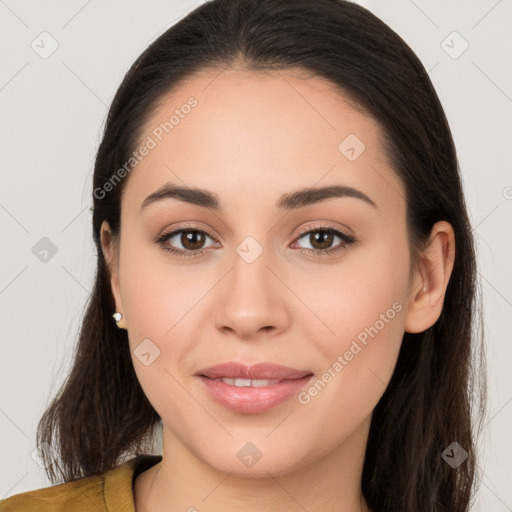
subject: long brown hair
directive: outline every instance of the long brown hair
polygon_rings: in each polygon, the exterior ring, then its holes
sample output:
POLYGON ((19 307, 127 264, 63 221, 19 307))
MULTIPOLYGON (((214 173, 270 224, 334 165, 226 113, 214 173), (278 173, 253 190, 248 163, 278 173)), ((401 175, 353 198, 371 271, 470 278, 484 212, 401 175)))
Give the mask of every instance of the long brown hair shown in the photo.
MULTIPOLYGON (((437 322, 423 333, 405 333, 394 374, 373 413, 361 483, 368 505, 377 512, 468 511, 476 475, 475 438, 481 425, 485 401, 482 346, 481 313, 479 309, 474 242, 463 194, 456 152, 447 120, 426 70, 411 49, 393 30, 363 7, 343 0, 212 0, 201 5, 155 40, 138 58, 127 73, 112 102, 95 163, 93 181, 93 236, 98 251, 95 284, 82 322, 72 369, 38 424, 37 442, 50 444, 59 455, 55 463, 48 465, 47 474, 53 483, 103 473, 130 456, 145 452, 160 418, 147 399, 134 372, 126 331, 118 329, 111 316, 115 309, 107 267, 101 250, 100 225, 106 219, 115 237, 119 237, 121 196, 127 177, 105 194, 105 185, 128 160, 140 143, 141 132, 158 101, 181 81, 206 68, 221 69, 242 63, 247 71, 300 68, 328 79, 378 122, 384 134, 387 157, 406 188, 407 220, 412 252, 416 256, 437 220, 446 220, 453 226, 457 248, 453 270, 446 292, 443 310, 437 322), (454 441, 468 453, 467 461, 453 469, 440 455, 454 441)), ((51 452, 42 443, 40 457, 50 463, 51 452)))

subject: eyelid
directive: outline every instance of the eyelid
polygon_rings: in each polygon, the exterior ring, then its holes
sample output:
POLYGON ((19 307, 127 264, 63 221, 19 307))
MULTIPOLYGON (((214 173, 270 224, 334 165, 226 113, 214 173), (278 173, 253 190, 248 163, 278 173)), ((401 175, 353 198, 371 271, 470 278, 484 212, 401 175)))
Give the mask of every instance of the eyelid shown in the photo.
POLYGON ((353 231, 346 226, 340 227, 342 225, 331 225, 330 221, 316 221, 316 223, 312 225, 311 224, 300 229, 294 240, 299 237, 312 231, 317 230, 321 230, 332 229, 340 232, 348 237, 353 238, 353 231))
POLYGON ((192 224, 182 224, 180 225, 173 225, 167 229, 163 230, 162 234, 157 235, 154 241, 156 242, 161 239, 165 237, 166 238, 172 234, 176 234, 177 232, 186 231, 196 231, 205 233, 208 236, 218 242, 218 236, 210 233, 210 229, 200 225, 192 224))

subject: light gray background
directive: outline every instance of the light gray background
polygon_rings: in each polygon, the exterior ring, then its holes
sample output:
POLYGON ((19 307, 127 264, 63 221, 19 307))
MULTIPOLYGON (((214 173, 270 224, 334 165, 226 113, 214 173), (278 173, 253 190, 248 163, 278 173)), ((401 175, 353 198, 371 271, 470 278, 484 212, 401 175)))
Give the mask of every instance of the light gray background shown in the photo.
MULTIPOLYGON (((0 32, 2 55, 0 60, 1 148, 0 224, 2 232, 0 279, 1 347, 0 368, 0 498, 49 485, 43 470, 31 456, 35 446, 35 428, 44 409, 67 373, 82 311, 92 285, 95 257, 90 218, 92 165, 109 103, 130 64, 153 39, 202 2, 94 0, 52 1, 0 0, 0 32), (31 249, 45 236, 57 247, 57 253, 43 263, 31 249), (31 48, 32 41, 48 49, 51 41, 40 34, 46 30, 59 44, 55 52, 44 60, 31 48)), ((508 0, 451 1, 433 0, 363 0, 359 1, 396 30, 421 58, 438 92, 453 131, 478 248, 486 324, 489 383, 489 410, 482 445, 482 483, 474 511, 512 511, 510 476, 512 405, 511 355, 512 302, 511 239, 512 177, 510 170, 512 139, 511 119, 512 109, 512 2, 508 0), (460 56, 465 40, 469 46, 460 56)))

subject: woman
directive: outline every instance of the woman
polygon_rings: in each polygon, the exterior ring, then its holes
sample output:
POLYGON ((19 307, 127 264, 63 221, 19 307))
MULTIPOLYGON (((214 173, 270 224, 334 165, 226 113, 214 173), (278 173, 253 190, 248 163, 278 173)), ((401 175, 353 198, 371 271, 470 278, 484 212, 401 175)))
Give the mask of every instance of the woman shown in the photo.
POLYGON ((476 275, 474 245, 461 185, 455 148, 443 110, 423 65, 399 36, 364 8, 341 0, 214 0, 199 7, 153 42, 131 67, 114 98, 96 160, 93 182, 93 235, 98 251, 96 282, 81 329, 78 348, 70 376, 39 423, 38 442, 51 481, 60 485, 14 496, 2 502, 2 510, 84 510, 135 511, 218 510, 467 511, 473 495, 476 465, 474 450, 478 421, 470 421, 474 407, 472 350, 481 340, 474 334, 476 275), (148 454, 150 437, 162 421, 162 456, 148 454))

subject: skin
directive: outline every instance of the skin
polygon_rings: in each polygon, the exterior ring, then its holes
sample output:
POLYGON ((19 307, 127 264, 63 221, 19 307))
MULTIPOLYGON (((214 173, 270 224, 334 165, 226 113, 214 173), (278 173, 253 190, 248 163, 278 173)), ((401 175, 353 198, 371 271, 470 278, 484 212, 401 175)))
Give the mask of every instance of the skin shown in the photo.
MULTIPOLYGON (((109 266, 116 310, 122 313, 136 372, 144 392, 163 421, 163 461, 137 477, 134 491, 136 512, 203 510, 307 511, 368 511, 361 494, 360 479, 372 412, 391 378, 404 332, 422 332, 439 318, 453 263, 455 244, 451 225, 443 221, 433 227, 430 246, 413 266, 406 225, 405 190, 398 176, 386 161, 380 142, 382 134, 374 119, 352 105, 331 83, 318 77, 304 77, 298 72, 250 72, 234 68, 198 73, 168 94, 146 126, 142 141, 192 95, 199 104, 132 170, 122 196, 120 241, 112 237, 107 222, 102 225, 102 249, 109 266), (294 398, 259 415, 231 412, 209 398, 195 374, 198 370, 224 361, 257 362, 268 361, 312 372, 318 378, 350 348, 353 340, 397 302, 403 307, 307 405, 294 398), (345 184, 370 196, 376 207, 354 197, 333 198, 287 212, 276 209, 278 197, 301 188, 345 184), (216 192, 223 210, 215 212, 168 197, 139 211, 145 198, 168 181, 216 192), (192 227, 206 231, 205 254, 186 258, 172 255, 153 241, 158 235, 192 227), (304 254, 301 249, 322 249, 310 235, 299 235, 300 228, 332 227, 353 235, 358 241, 326 257, 304 254), (357 159, 350 162, 337 148, 348 134, 355 134, 367 146, 357 159), (162 353, 147 367, 132 354, 136 347, 148 337, 162 353), (264 250, 250 265, 235 250, 248 235, 252 236, 264 250), (253 467, 245 467, 236 454, 249 441, 263 454, 253 467)), ((178 235, 165 243, 186 251, 178 235)), ((335 236, 325 249, 344 243, 335 236)))

